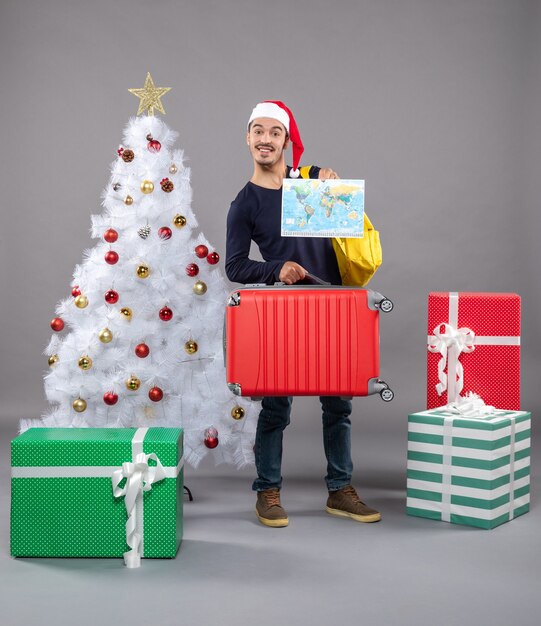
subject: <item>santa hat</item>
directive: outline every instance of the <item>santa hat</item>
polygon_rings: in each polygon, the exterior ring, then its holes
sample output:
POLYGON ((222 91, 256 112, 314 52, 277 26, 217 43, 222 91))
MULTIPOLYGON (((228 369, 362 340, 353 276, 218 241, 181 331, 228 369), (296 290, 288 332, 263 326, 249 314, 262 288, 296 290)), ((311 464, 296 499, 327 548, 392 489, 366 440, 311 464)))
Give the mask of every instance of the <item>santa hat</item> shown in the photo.
POLYGON ((298 167, 299 162, 304 149, 296 123, 292 113, 288 107, 280 101, 263 101, 255 106, 250 116, 248 123, 248 128, 254 119, 264 117, 275 119, 282 123, 286 129, 292 142, 293 160, 293 168, 290 172, 290 177, 297 178, 300 173, 298 167))

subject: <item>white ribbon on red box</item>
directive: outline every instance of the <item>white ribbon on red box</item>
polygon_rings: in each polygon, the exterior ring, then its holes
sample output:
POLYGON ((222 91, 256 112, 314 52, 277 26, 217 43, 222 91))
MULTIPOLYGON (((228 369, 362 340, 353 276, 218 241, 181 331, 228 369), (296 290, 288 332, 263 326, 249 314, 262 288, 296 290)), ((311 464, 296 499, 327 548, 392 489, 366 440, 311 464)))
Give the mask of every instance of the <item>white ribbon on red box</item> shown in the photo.
POLYGON ((463 366, 459 359, 461 352, 470 353, 479 345, 520 345, 520 336, 480 336, 475 334, 474 330, 466 327, 458 328, 458 314, 459 292, 449 292, 449 317, 448 322, 442 322, 435 327, 432 335, 427 336, 427 345, 429 352, 440 353, 441 357, 438 363, 438 373, 439 383, 435 386, 439 396, 447 389, 447 399, 448 403, 456 401, 460 396, 464 386, 463 373, 463 366), (447 367, 447 374, 444 372, 447 367))

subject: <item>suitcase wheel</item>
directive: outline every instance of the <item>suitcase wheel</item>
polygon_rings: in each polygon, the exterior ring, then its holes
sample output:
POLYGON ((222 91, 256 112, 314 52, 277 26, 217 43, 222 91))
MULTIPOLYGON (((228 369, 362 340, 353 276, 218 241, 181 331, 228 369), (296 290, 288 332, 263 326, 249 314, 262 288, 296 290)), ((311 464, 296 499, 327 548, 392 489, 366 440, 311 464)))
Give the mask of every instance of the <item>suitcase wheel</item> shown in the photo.
POLYGON ((393 310, 394 306, 393 302, 387 298, 383 298, 378 304, 380 310, 385 313, 389 312, 393 310))
POLYGON ((383 401, 388 402, 392 401, 394 398, 394 393, 391 389, 387 387, 387 388, 381 390, 380 393, 380 397, 381 397, 383 401))

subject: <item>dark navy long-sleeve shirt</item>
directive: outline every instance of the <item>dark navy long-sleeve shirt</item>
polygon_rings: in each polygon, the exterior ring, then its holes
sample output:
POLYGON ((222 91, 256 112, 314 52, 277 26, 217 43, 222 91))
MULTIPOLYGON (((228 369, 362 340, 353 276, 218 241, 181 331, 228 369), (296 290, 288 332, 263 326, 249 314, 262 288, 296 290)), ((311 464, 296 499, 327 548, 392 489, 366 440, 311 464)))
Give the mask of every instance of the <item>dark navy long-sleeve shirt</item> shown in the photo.
MULTIPOLYGON (((293 261, 300 264, 310 273, 332 284, 341 285, 341 278, 331 239, 327 238, 297 237, 281 237, 281 211, 282 189, 270 189, 248 182, 232 203, 227 218, 226 257, 225 270, 230 281, 241 283, 261 283, 272 284, 279 280, 279 272, 286 261, 293 261), (250 246, 252 240, 257 244, 264 261, 256 261, 249 258, 250 246)), ((320 169, 313 167, 314 175, 310 171, 311 177, 316 177, 320 169)))

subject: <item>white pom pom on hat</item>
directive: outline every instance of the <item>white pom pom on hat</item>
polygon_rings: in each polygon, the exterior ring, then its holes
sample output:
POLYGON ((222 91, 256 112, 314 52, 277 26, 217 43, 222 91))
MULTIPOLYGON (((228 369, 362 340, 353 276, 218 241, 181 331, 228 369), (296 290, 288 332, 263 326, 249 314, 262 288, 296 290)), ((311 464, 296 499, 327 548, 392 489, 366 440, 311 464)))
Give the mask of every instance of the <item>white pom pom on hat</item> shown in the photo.
POLYGON ((254 119, 265 117, 275 119, 282 123, 288 132, 292 144, 293 158, 293 168, 290 173, 290 177, 295 178, 299 176, 300 172, 298 168, 301 156, 304 150, 296 122, 290 109, 281 101, 264 101, 257 104, 254 108, 250 116, 248 123, 248 128, 254 119))

